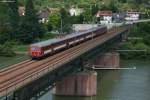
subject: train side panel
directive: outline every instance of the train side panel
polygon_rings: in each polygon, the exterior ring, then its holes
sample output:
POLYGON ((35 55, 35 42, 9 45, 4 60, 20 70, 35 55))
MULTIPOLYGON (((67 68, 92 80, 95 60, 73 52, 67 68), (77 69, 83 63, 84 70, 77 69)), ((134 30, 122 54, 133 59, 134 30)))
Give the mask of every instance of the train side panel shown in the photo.
POLYGON ((102 27, 98 29, 91 32, 91 31, 83 33, 84 34, 73 36, 75 37, 67 38, 67 39, 62 41, 56 42, 52 44, 45 46, 37 47, 39 46, 33 46, 31 45, 29 50, 31 57, 35 58, 39 58, 48 54, 52 54, 59 50, 64 49, 66 49, 70 47, 71 46, 73 46, 84 41, 88 40, 103 34, 106 32, 107 32, 107 28, 106 27, 102 27))

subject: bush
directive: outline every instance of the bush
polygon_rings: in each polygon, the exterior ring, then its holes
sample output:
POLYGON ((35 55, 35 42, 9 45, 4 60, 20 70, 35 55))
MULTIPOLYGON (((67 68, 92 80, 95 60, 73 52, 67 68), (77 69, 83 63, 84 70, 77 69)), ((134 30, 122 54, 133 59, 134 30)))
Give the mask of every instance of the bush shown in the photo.
POLYGON ((125 59, 150 59, 150 39, 149 41, 150 37, 149 33, 150 23, 149 22, 145 23, 138 23, 137 25, 133 26, 130 32, 130 37, 137 37, 144 38, 139 40, 134 40, 134 39, 124 43, 121 47, 120 49, 124 49, 135 50, 145 50, 147 51, 135 52, 121 52, 121 56, 125 59))
POLYGON ((12 44, 10 43, 5 43, 4 45, 0 45, 0 56, 4 56, 9 57, 15 56, 15 54, 13 50, 12 49, 12 44))

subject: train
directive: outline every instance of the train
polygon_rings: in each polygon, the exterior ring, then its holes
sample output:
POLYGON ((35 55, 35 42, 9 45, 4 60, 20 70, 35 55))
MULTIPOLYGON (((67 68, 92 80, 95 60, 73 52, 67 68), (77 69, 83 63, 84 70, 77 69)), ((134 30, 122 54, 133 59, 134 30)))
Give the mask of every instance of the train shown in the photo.
POLYGON ((78 32, 66 35, 65 37, 61 38, 57 38, 51 39, 44 41, 36 43, 31 44, 29 47, 29 55, 32 59, 36 59, 41 58, 48 55, 52 55, 56 53, 62 51, 60 50, 68 49, 79 44, 96 37, 101 35, 107 32, 107 27, 105 26, 99 26, 85 31, 83 32, 78 32))

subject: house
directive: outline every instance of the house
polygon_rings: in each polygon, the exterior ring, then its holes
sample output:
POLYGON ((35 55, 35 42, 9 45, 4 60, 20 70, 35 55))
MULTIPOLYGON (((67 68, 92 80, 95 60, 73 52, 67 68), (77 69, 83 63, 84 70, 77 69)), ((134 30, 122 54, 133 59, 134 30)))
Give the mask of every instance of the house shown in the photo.
POLYGON ((129 11, 131 12, 126 12, 126 15, 125 20, 128 21, 134 21, 139 20, 140 14, 139 12, 129 11))
POLYGON ((25 7, 23 6, 19 6, 18 8, 19 16, 25 16, 25 7))
POLYGON ((82 12, 83 14, 83 9, 79 8, 76 8, 72 7, 69 11, 70 15, 73 16, 79 16, 82 12))
POLYGON ((96 17, 99 17, 100 18, 100 22, 101 24, 105 24, 112 23, 112 14, 113 16, 112 11, 98 11, 98 14, 97 12, 96 17))
POLYGON ((47 23, 48 22, 48 18, 50 14, 59 12, 61 10, 57 8, 45 8, 47 9, 40 10, 38 13, 39 22, 42 23, 47 23))
POLYGON ((120 13, 113 13, 113 19, 112 17, 113 22, 118 23, 123 22, 125 20, 126 14, 127 13, 122 13, 124 12, 120 13))
POLYGON ((50 13, 47 9, 46 9, 39 11, 38 15, 39 21, 40 23, 44 23, 48 22, 48 17, 50 13))

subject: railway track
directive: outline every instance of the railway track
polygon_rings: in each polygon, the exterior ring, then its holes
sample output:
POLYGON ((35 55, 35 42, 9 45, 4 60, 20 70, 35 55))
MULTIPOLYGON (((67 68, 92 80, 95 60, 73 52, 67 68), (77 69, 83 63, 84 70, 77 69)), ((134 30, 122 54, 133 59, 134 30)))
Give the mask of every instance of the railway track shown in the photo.
POLYGON ((5 93, 3 92, 5 91, 10 92, 19 87, 25 85, 25 84, 38 78, 44 74, 55 69, 61 65, 67 62, 68 58, 70 59, 70 60, 80 55, 90 48, 92 48, 100 43, 96 41, 104 40, 104 37, 110 36, 113 32, 113 29, 111 32, 110 30, 108 34, 105 34, 90 41, 85 42, 80 45, 74 47, 64 51, 64 52, 59 53, 46 59, 39 61, 25 61, 21 63, 14 65, 10 69, 0 71, 0 80, 1 78, 0 85, 0 95, 5 93))
MULTIPOLYGON (((11 66, 4 69, 0 70, 0 76, 7 74, 11 72, 19 69, 23 67, 27 67, 24 65, 28 65, 34 62, 35 61, 30 60, 26 60, 17 64, 15 64, 11 66), (23 65, 23 66, 22 67, 22 65, 23 65)), ((112 29, 111 31, 113 31, 112 29)))

